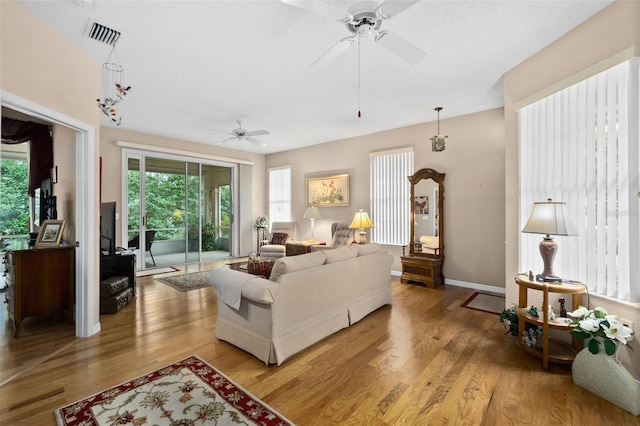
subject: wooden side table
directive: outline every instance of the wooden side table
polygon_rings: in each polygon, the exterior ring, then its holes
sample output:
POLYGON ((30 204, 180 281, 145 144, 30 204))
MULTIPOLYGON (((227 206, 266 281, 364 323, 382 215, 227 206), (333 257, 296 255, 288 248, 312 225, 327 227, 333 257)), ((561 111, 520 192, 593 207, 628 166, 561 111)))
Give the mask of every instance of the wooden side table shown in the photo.
POLYGON ((571 364, 578 351, 582 349, 582 339, 572 338, 572 344, 548 337, 551 329, 562 330, 569 332, 572 327, 569 321, 565 319, 555 320, 550 320, 548 311, 549 303, 549 293, 555 293, 568 294, 572 296, 572 310, 578 309, 583 303, 583 295, 586 290, 584 284, 574 281, 565 281, 561 283, 548 283, 529 280, 528 276, 524 274, 519 274, 514 278, 519 287, 519 301, 517 310, 518 322, 518 335, 516 339, 518 346, 532 355, 542 359, 544 369, 548 369, 549 362, 571 364), (528 346, 522 341, 522 337, 526 323, 542 327, 542 350, 528 346), (538 311, 540 316, 535 317, 528 313, 530 307, 528 303, 528 290, 542 291, 543 295, 542 309, 538 311))

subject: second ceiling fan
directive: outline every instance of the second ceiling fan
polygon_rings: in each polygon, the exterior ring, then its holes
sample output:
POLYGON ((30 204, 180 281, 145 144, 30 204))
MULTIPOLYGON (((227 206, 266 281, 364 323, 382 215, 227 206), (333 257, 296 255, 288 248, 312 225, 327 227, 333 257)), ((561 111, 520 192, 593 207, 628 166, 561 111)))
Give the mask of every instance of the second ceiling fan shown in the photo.
POLYGON ((420 0, 386 0, 381 3, 373 1, 363 1, 355 4, 345 11, 323 1, 293 0, 281 0, 283 3, 309 11, 344 24, 351 34, 342 39, 319 58, 311 66, 315 65, 321 62, 329 62, 343 53, 355 42, 363 38, 373 37, 375 41, 412 65, 417 64, 427 55, 424 51, 401 37, 389 31, 380 29, 383 21, 391 18, 418 2, 420 0))
POLYGON ((238 124, 238 128, 234 129, 230 132, 223 131, 215 129, 211 130, 227 133, 233 137, 231 137, 215 143, 216 145, 220 145, 228 141, 234 140, 238 140, 240 141, 245 140, 262 147, 266 146, 266 143, 254 138, 254 136, 266 135, 271 134, 266 130, 262 130, 248 131, 242 127, 242 120, 235 120, 238 124))

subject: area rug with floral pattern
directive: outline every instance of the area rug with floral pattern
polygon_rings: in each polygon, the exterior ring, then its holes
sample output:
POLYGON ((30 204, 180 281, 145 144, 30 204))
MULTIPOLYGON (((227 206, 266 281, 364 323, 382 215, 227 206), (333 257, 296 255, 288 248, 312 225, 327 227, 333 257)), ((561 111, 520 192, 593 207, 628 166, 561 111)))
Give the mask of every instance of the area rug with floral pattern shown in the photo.
POLYGON ((208 278, 211 271, 201 271, 192 273, 162 277, 155 278, 155 280, 159 281, 177 290, 184 292, 192 290, 211 286, 208 281, 208 278))
POLYGON ((219 425, 292 425, 294 424, 195 355, 188 358, 56 410, 55 414, 57 426, 132 425, 200 425, 212 424, 219 425))

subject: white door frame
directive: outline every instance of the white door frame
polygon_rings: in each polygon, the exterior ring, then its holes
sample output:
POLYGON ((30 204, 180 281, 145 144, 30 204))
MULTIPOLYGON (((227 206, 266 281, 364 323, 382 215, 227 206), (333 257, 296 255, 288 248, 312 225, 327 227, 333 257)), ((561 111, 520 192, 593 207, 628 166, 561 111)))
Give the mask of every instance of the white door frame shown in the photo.
POLYGON ((1 105, 34 117, 70 128, 76 132, 76 201, 75 214, 76 224, 75 233, 76 237, 75 264, 76 285, 75 298, 75 320, 77 337, 90 337, 100 331, 100 322, 93 322, 96 317, 96 303, 95 299, 96 291, 96 270, 95 259, 98 252, 94 215, 96 195, 94 190, 96 179, 94 166, 96 146, 94 126, 85 123, 9 92, 1 90, 1 105))

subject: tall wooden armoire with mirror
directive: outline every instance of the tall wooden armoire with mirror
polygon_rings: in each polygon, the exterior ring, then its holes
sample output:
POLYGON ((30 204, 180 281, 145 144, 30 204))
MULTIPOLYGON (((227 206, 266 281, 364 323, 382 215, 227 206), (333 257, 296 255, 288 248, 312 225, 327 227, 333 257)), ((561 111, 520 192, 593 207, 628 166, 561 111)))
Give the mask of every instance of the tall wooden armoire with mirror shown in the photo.
POLYGON ((443 242, 444 218, 443 204, 444 196, 444 183, 445 174, 429 168, 423 168, 408 178, 410 182, 410 246, 403 248, 401 283, 413 282, 422 284, 430 288, 434 288, 444 284, 443 268, 444 260, 444 246, 443 242))

